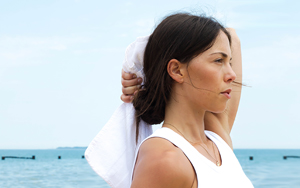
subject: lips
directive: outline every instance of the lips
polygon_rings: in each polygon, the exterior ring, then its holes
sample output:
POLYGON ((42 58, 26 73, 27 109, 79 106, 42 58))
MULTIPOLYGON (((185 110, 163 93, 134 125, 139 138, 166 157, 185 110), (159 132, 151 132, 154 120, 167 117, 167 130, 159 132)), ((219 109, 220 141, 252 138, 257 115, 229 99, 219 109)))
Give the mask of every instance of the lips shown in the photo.
POLYGON ((221 94, 225 96, 226 98, 230 99, 231 97, 230 92, 231 94, 232 89, 228 89, 220 93, 221 94))

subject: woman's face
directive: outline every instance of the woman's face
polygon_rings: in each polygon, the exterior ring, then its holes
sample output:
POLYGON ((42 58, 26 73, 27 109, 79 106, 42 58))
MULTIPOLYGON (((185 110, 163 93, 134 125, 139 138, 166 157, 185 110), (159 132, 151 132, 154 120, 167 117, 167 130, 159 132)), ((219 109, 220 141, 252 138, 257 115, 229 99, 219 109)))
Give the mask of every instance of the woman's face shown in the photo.
POLYGON ((187 67, 187 75, 184 80, 185 84, 185 92, 192 105, 197 105, 196 108, 199 108, 199 106, 206 111, 217 113, 223 112, 225 110, 227 102, 231 97, 230 94, 232 87, 231 83, 236 79, 236 75, 232 69, 230 64, 231 56, 231 51, 230 44, 228 38, 225 33, 221 31, 216 39, 215 43, 211 48, 199 55, 192 59, 189 63, 187 67))

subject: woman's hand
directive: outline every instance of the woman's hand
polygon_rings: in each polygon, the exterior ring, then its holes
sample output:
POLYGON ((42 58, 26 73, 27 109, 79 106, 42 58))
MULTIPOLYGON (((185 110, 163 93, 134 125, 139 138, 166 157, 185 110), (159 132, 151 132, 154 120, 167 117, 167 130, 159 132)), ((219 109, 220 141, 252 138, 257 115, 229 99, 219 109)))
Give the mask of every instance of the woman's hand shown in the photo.
POLYGON ((142 82, 143 81, 142 78, 137 78, 135 74, 126 73, 122 68, 122 81, 121 79, 122 87, 122 93, 123 93, 120 98, 123 102, 128 103, 132 101, 134 96, 140 87, 140 85, 142 82))

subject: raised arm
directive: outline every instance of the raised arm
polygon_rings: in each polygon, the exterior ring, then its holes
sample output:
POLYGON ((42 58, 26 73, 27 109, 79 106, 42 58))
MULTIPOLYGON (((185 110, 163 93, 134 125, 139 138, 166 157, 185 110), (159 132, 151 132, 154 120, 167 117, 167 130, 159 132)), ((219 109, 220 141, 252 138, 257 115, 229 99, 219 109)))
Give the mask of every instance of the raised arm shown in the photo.
POLYGON ((230 28, 226 28, 230 33, 232 37, 232 42, 231 46, 232 52, 232 58, 231 62, 233 71, 236 73, 236 80, 232 84, 231 99, 228 101, 226 110, 222 113, 217 114, 209 112, 206 113, 205 118, 205 129, 212 131, 216 133, 220 136, 232 147, 230 135, 235 119, 238 109, 240 100, 241 92, 242 84, 241 86, 242 80, 242 62, 241 49, 240 40, 237 35, 234 29, 230 28))
POLYGON ((232 37, 232 68, 233 70, 236 74, 236 79, 233 83, 233 90, 231 95, 232 99, 228 101, 227 109, 226 109, 225 113, 227 114, 228 118, 228 131, 230 132, 234 123, 235 119, 238 109, 241 95, 242 83, 242 60, 241 49, 240 40, 236 33, 234 29, 230 28, 226 28, 230 33, 232 37))

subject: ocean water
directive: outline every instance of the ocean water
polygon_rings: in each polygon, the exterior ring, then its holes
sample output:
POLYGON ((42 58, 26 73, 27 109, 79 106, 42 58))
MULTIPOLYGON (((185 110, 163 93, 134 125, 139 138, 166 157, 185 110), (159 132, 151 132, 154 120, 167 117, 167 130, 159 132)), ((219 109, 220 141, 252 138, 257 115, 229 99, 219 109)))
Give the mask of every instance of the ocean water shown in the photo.
POLYGON ((252 149, 251 150, 245 149, 234 150, 234 151, 244 171, 247 176, 251 181, 256 188, 300 188, 300 158, 291 158, 283 159, 283 156, 300 156, 300 150, 281 150, 271 149, 267 150, 263 149, 260 150, 252 149), (253 156, 253 160, 249 160, 249 156, 253 156))
MULTIPOLYGON (((15 156, 30 157, 35 154, 36 160, 26 159, 17 159, 7 158, 4 160, 0 160, 0 188, 41 188, 46 187, 57 188, 55 187, 64 188, 82 187, 95 188, 110 188, 89 166, 85 159, 81 159, 85 149, 54 149, 52 150, 0 150, 0 157, 5 156, 15 156), (57 158, 61 155, 61 159, 57 158)), ((289 155, 300 156, 300 150, 267 150, 263 149, 259 150, 253 149, 236 149, 234 151, 241 164, 246 174, 256 188, 300 188, 300 158, 289 158, 284 161, 283 156, 289 155), (253 156, 253 160, 249 160, 249 156, 253 156)))

